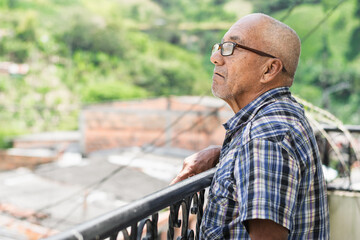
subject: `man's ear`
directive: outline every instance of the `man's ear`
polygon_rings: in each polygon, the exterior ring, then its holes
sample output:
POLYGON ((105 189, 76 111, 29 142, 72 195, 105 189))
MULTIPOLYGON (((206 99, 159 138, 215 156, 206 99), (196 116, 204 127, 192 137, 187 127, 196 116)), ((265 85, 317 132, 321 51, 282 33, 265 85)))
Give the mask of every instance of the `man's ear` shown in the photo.
POLYGON ((282 70, 283 68, 283 64, 281 60, 276 58, 271 58, 273 59, 270 59, 265 63, 263 75, 260 81, 262 84, 268 83, 274 79, 282 70))

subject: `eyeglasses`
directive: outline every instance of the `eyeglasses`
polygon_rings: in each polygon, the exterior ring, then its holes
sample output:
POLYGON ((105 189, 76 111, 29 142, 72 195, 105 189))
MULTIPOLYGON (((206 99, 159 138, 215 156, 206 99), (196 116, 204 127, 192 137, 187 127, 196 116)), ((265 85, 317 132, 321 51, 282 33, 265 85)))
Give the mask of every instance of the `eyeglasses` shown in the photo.
MULTIPOLYGON (((233 54, 235 46, 236 47, 237 47, 250 51, 259 55, 262 56, 273 58, 278 58, 274 56, 264 52, 248 47, 241 45, 237 43, 228 41, 229 42, 219 43, 215 43, 212 48, 212 54, 213 54, 220 49, 221 51, 221 55, 224 56, 229 56, 233 54)), ((286 72, 286 70, 284 66, 283 67, 282 71, 286 72)))

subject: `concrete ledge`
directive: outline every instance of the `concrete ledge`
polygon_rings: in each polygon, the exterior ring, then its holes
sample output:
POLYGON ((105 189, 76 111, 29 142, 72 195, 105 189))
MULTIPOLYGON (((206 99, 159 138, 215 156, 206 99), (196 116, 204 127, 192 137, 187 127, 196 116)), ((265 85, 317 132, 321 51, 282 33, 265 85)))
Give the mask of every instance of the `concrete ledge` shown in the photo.
POLYGON ((333 240, 356 239, 360 239, 360 192, 334 191, 328 191, 328 196, 330 215, 330 225, 331 239, 333 240))

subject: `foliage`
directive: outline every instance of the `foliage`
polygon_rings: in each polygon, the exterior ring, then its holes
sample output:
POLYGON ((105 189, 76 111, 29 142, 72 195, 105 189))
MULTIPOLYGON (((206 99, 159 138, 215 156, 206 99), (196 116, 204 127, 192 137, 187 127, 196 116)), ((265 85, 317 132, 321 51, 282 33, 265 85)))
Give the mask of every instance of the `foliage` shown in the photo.
POLYGON ((153 0, 163 7, 165 12, 171 15, 178 20, 183 21, 193 22, 212 21, 233 21, 234 17, 233 15, 223 10, 222 6, 228 1, 226 0, 205 0, 201 1, 185 0, 177 1, 157 0, 153 0), (178 10, 181 9, 181 11, 178 10))
MULTIPOLYGON (((15 128, 9 128, 8 126, 6 127, 0 127, 0 149, 8 148, 11 147, 11 138, 16 136, 20 134, 20 132, 15 128)), ((4 126, 3 124, 2 126, 4 126)))
POLYGON ((117 26, 108 25, 104 26, 101 25, 102 23, 97 22, 93 19, 89 18, 83 14, 79 15, 71 16, 70 21, 69 28, 64 31, 60 36, 58 36, 60 42, 64 42, 67 46, 71 52, 80 50, 94 52, 101 52, 112 56, 123 57, 124 55, 126 44, 124 39, 121 34, 123 32, 122 29, 117 26))
MULTIPOLYGON (((358 21, 349 13, 353 13, 354 6, 354 2, 346 2, 324 22, 322 26, 307 39, 302 42, 302 52, 293 90, 298 95, 320 106, 328 109, 346 123, 358 123, 355 116, 360 114, 360 102, 358 101, 360 72, 357 67, 352 67, 358 65, 360 60, 357 56, 357 52, 358 44, 353 43, 352 37, 356 32, 358 21), (352 48, 352 52, 353 57, 349 58, 349 48, 352 48)), ((304 4, 294 9, 290 17, 286 19, 286 23, 296 30, 300 38, 304 38, 315 25, 323 19, 328 9, 334 6, 339 1, 324 1, 324 5, 316 5, 304 4), (300 17, 302 21, 298 20, 300 17)), ((279 12, 274 16, 283 16, 284 12, 279 12)))
POLYGON ((22 17, 19 21, 16 27, 16 38, 22 41, 28 42, 32 42, 36 41, 36 19, 37 21, 36 14, 32 11, 30 12, 26 12, 25 16, 22 17))
MULTIPOLYGON (((0 61, 9 61, 28 64, 31 70, 26 76, 0 75, 0 95, 1 121, 12 122, 21 133, 32 131, 41 131, 77 128, 77 116, 81 105, 91 103, 154 96, 168 95, 201 94, 210 88, 209 75, 204 69, 202 56, 188 51, 133 29, 132 24, 126 25, 123 17, 134 5, 120 5, 118 1, 109 0, 99 6, 98 1, 52 1, 48 0, 36 1, 27 0, 19 1, 8 0, 0 3, 0 27, 1 33, 0 40, 0 61)), ((1 148, 6 146, 5 136, 13 136, 17 133, 8 128, 9 131, 1 131, 1 148)), ((140 7, 132 13, 141 14, 146 7, 140 7)), ((145 18, 138 15, 141 21, 152 16, 148 12, 145 18)))
MULTIPOLYGON (((286 0, 275 0, 271 1, 263 0, 257 0, 255 1, 250 1, 253 2, 254 9, 254 12, 260 12, 272 15, 273 14, 280 11, 289 9, 296 5, 304 4, 305 3, 316 4, 321 2, 325 0, 294 0, 290 1, 286 0)), ((251 0, 246 0, 249 1, 251 0)))
MULTIPOLYGON (((172 95, 201 94, 205 91, 197 91, 194 88, 194 82, 202 82, 203 79, 209 79, 208 74, 198 69, 202 69, 201 62, 201 58, 196 55, 180 49, 168 43, 146 39, 147 37, 143 35, 142 40, 138 41, 136 40, 132 41, 132 48, 137 49, 141 48, 142 50, 140 55, 136 52, 131 52, 130 58, 134 60, 134 65, 129 70, 130 75, 134 83, 148 90, 151 94, 156 96, 163 95, 172 95)), ((203 87, 209 87, 208 84, 203 87)), ((134 37, 138 37, 136 34, 134 37)))
POLYGON ((102 82, 94 84, 88 85, 90 86, 85 87, 82 93, 82 103, 92 103, 107 102, 121 99, 142 98, 147 97, 147 92, 143 89, 132 85, 114 81, 108 82, 102 82))
POLYGON ((14 62, 19 63, 23 63, 27 61, 30 54, 31 48, 31 47, 28 43, 21 41, 13 40, 15 41, 4 41, 3 49, 2 52, 6 52, 8 56, 8 59, 14 62))
POLYGON ((0 3, 0 7, 5 8, 10 8, 8 9, 15 8, 17 5, 18 0, 1 0, 0 3))
POLYGON ((209 52, 209 46, 213 44, 215 40, 219 41, 223 34, 223 32, 213 31, 212 30, 214 24, 232 22, 236 21, 236 13, 225 10, 226 4, 232 1, 228 0, 211 0, 197 1, 187 0, 175 1, 153 0, 162 7, 162 12, 157 14, 155 18, 151 20, 147 30, 148 34, 153 38, 159 39, 192 51, 205 55, 209 52), (184 29, 183 31, 179 31, 179 29, 184 29))

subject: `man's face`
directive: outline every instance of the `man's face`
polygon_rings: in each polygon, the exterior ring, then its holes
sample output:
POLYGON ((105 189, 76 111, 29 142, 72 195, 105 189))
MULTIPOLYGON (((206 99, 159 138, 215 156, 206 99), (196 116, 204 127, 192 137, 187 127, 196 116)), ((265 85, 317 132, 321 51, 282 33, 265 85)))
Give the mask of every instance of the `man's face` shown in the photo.
MULTIPOLYGON (((229 103, 241 99, 254 92, 259 88, 259 80, 261 76, 261 64, 263 60, 257 54, 240 48, 235 48, 233 54, 229 56, 222 56, 219 49, 211 57, 211 62, 215 65, 213 77, 212 90, 213 94, 229 103)), ((222 42, 231 41, 251 47, 256 48, 256 39, 249 39, 248 29, 247 24, 241 24, 241 22, 236 22, 224 36, 222 42), (253 42, 253 46, 249 44, 253 42)))

